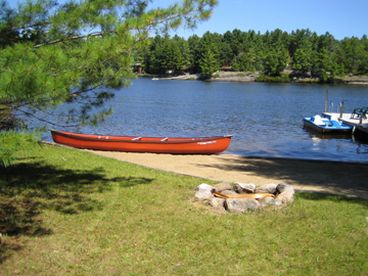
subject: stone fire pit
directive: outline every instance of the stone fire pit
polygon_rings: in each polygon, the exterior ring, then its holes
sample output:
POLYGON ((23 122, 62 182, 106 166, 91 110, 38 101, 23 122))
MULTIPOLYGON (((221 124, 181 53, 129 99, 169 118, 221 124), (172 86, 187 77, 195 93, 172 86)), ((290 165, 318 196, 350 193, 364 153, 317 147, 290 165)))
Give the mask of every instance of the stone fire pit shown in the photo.
POLYGON ((294 188, 290 185, 282 183, 278 184, 268 184, 257 187, 255 184, 249 183, 238 183, 233 184, 227 183, 219 183, 213 186, 203 183, 196 188, 195 199, 209 205, 218 210, 225 210, 234 213, 242 213, 266 207, 281 207, 293 201, 294 197, 294 188))

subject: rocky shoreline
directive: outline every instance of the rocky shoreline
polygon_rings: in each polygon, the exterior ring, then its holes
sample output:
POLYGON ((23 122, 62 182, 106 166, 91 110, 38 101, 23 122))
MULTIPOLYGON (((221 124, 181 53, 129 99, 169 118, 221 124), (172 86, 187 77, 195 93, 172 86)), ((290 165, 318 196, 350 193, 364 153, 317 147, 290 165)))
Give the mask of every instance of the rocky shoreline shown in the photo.
MULTIPOLYGON (((255 82, 257 78, 259 75, 259 73, 234 72, 229 72, 221 71, 222 72, 215 73, 213 77, 207 81, 222 81, 243 82, 255 82)), ((175 76, 152 76, 148 75, 145 77, 152 77, 153 80, 199 80, 201 79, 199 74, 191 74, 187 73, 187 74, 175 76)))
MULTIPOLYGON (((221 71, 214 74, 212 78, 207 81, 216 81, 239 82, 256 82, 260 80, 257 80, 260 75, 258 72, 235 72, 221 71)), ((335 83, 340 84, 355 85, 359 85, 368 86, 368 76, 345 76, 336 78, 335 83)), ((149 77, 153 80, 200 80, 200 74, 191 74, 187 73, 187 74, 175 76, 164 76, 144 75, 144 77, 149 77)), ((288 82, 291 83, 319 83, 319 80, 315 78, 296 78, 288 82)))

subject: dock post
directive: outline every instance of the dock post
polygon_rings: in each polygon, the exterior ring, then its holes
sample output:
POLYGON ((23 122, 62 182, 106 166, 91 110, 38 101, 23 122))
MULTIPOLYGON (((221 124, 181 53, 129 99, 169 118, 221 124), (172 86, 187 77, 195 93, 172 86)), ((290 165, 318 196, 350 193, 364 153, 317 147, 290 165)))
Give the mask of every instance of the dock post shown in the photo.
POLYGON ((339 105, 339 114, 340 112, 339 118, 341 119, 343 117, 344 107, 344 101, 341 101, 339 105))
POLYGON ((328 89, 326 89, 325 94, 325 101, 324 112, 328 112, 329 111, 328 108, 329 110, 328 105, 328 89))

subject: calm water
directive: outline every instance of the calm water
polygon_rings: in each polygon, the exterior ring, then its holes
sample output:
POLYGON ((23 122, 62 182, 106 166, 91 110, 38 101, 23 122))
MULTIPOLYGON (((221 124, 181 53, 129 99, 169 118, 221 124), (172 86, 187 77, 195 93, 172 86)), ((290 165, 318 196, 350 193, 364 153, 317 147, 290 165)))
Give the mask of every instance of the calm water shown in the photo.
POLYGON ((184 81, 176 81, 164 80, 154 81, 142 78, 134 81, 130 87, 116 91, 116 95, 111 104, 115 113, 97 127, 84 127, 78 130, 85 133, 120 134, 147 136, 207 136, 229 134, 233 134, 234 138, 228 152, 238 154, 250 156, 266 156, 332 160, 368 162, 368 144, 355 140, 350 137, 325 139, 314 135, 303 128, 302 117, 320 113, 324 107, 324 91, 328 88, 330 102, 335 103, 333 108, 336 112, 339 101, 345 100, 345 111, 352 111, 354 107, 368 106, 368 87, 279 84, 247 83, 184 81))

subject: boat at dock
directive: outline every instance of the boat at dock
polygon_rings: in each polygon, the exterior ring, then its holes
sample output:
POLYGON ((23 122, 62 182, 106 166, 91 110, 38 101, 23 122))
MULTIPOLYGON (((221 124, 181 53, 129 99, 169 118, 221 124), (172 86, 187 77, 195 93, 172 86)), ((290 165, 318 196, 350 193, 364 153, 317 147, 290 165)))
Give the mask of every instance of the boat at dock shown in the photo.
POLYGON ((162 153, 177 154, 215 154, 226 150, 230 144, 232 135, 205 137, 189 137, 185 138, 177 137, 150 137, 128 136, 95 135, 89 134, 83 134, 63 131, 51 130, 52 138, 56 143, 77 148, 85 149, 111 151, 134 152, 162 153))
POLYGON ((340 121, 347 125, 351 126, 353 134, 358 136, 362 138, 368 139, 368 107, 364 107, 362 108, 358 108, 354 109, 352 113, 337 113, 325 112, 324 111, 323 116, 329 118, 336 118, 340 121))
POLYGON ((336 117, 332 117, 328 118, 329 117, 318 115, 314 115, 316 116, 306 117, 303 118, 303 122, 305 127, 313 130, 323 134, 347 134, 352 132, 352 126, 348 125, 343 122, 339 121, 336 117))
POLYGON ((368 112, 367 114, 357 115, 357 113, 339 113, 327 112, 323 112, 322 115, 322 117, 330 118, 334 118, 345 123, 346 124, 352 126, 352 127, 363 124, 363 125, 368 124, 368 117, 367 119, 368 112))
POLYGON ((361 124, 353 127, 353 132, 355 136, 356 134, 356 136, 365 140, 368 140, 368 124, 361 124))

